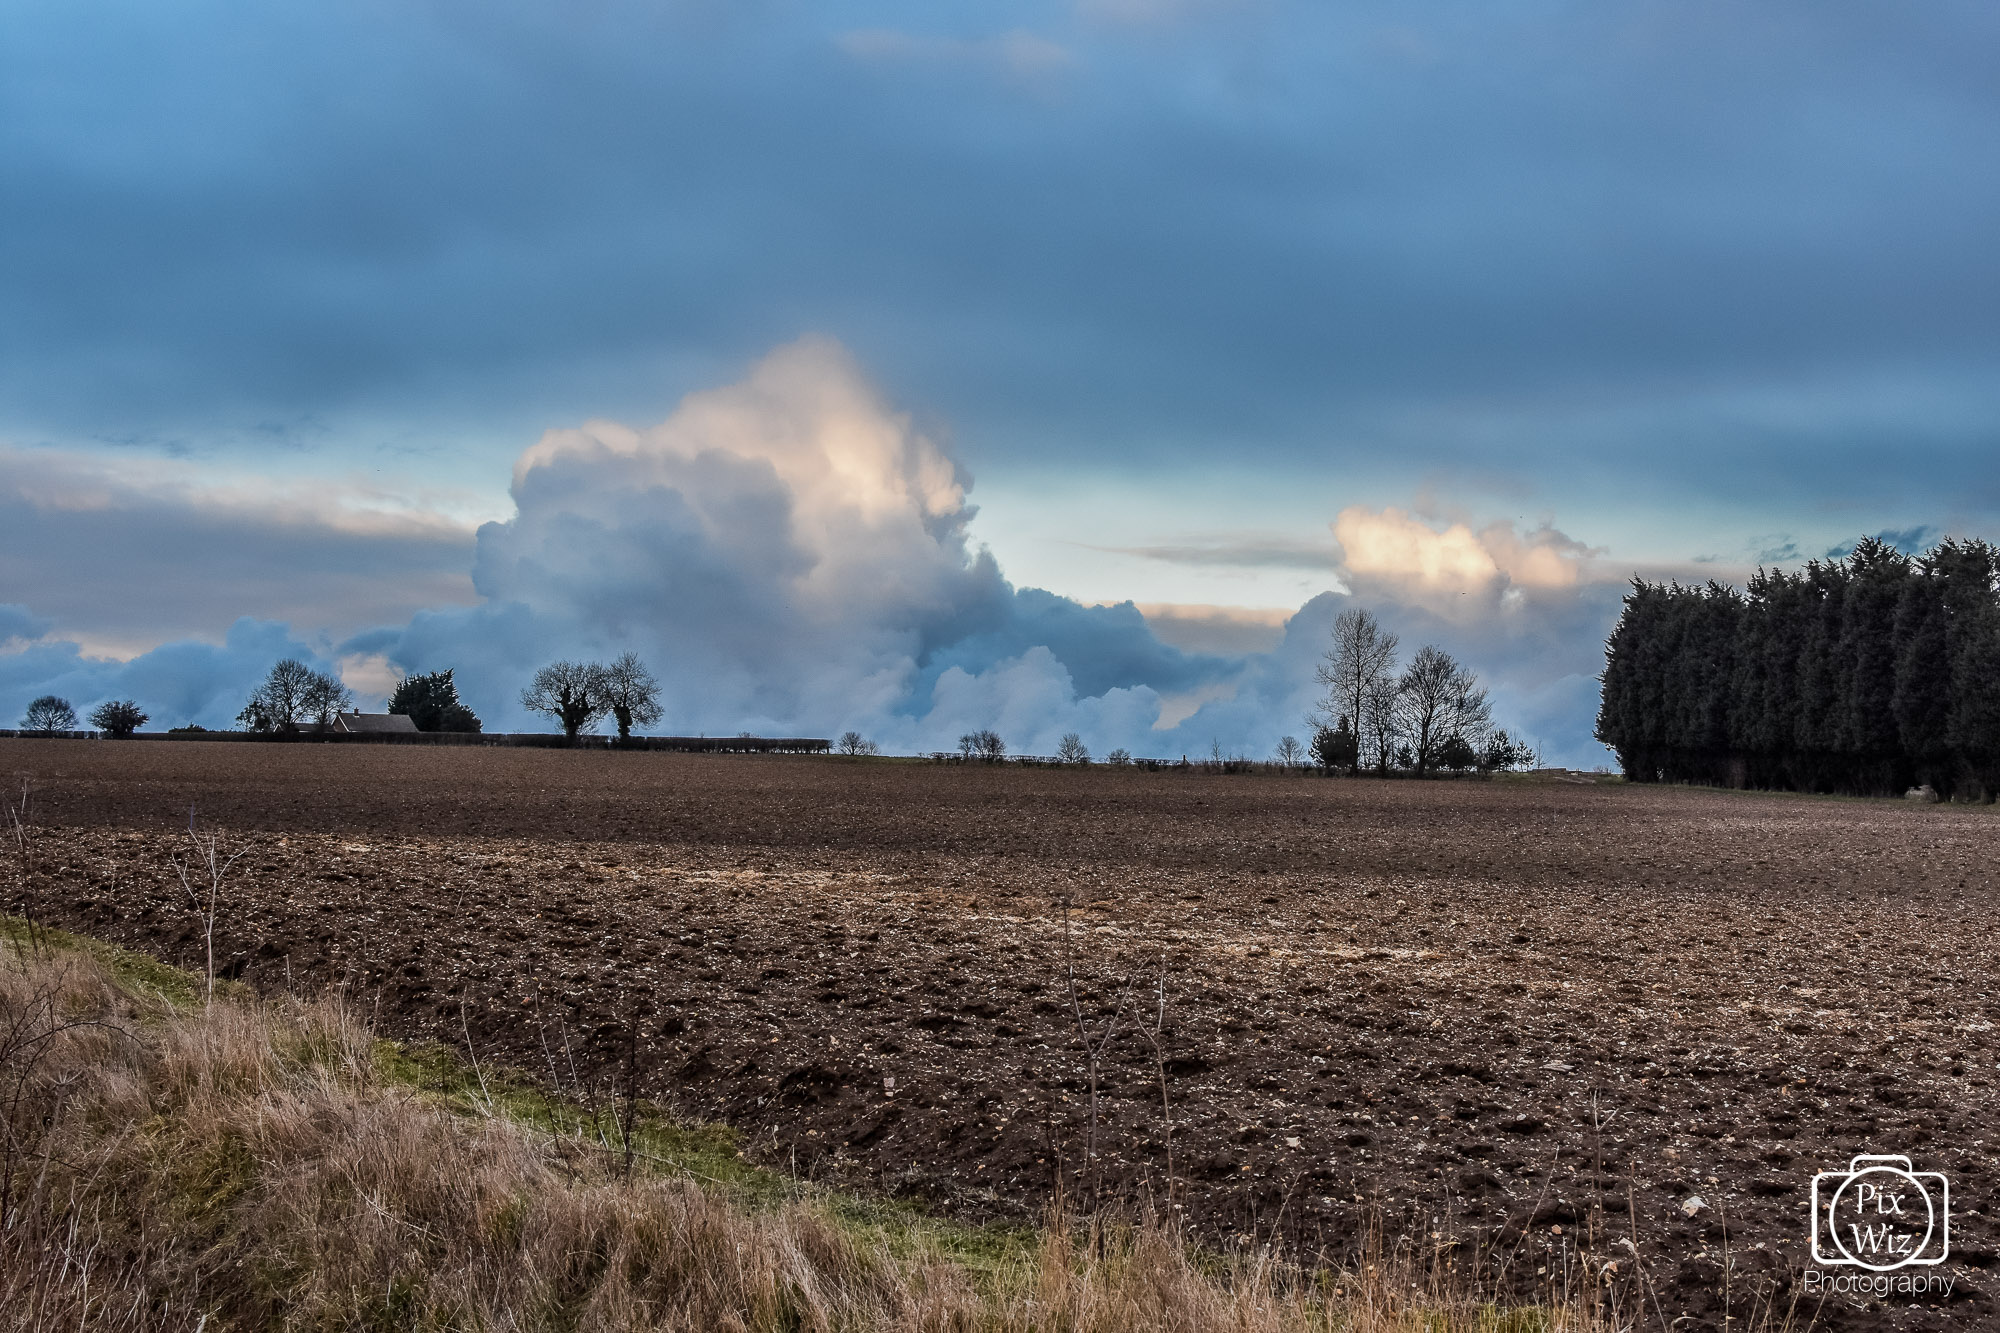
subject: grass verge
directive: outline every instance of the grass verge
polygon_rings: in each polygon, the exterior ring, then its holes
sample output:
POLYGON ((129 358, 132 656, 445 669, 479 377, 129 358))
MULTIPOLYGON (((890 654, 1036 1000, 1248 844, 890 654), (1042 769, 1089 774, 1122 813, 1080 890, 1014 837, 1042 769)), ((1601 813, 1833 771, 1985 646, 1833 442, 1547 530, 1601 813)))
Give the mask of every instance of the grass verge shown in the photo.
POLYGON ((283 1329, 738 1330, 1230 1330, 1240 1333, 1595 1333, 1613 1322, 1568 1304, 1503 1309, 1388 1259, 1342 1274, 1294 1269, 1268 1253, 1226 1258, 1195 1249, 1171 1228, 1143 1222, 1054 1220, 1038 1230, 962 1227, 903 1205, 816 1190, 744 1161, 726 1130, 686 1126, 650 1111, 632 1115, 629 1152, 619 1113, 588 1109, 434 1047, 407 1049, 381 1040, 339 1002, 261 1001, 237 986, 204 1006, 200 979, 113 945, 0 918, 0 1329, 169 1330, 283 1329))

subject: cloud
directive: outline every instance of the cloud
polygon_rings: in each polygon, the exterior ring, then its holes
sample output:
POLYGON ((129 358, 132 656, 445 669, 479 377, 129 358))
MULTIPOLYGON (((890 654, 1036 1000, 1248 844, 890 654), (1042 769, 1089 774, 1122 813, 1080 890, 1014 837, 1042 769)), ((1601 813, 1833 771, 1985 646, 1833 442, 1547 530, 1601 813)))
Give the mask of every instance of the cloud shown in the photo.
POLYGON ((1177 751, 1206 752, 1211 740, 1263 755, 1281 734, 1306 735, 1304 716, 1320 702, 1312 671, 1331 646, 1334 621, 1348 607, 1368 609, 1400 640, 1403 661, 1423 644, 1436 644, 1474 669, 1493 696, 1497 724, 1538 744, 1548 762, 1588 767, 1608 761, 1608 753, 1592 738, 1603 642, 1619 611, 1624 585, 1602 580, 1553 594, 1487 602, 1474 615, 1454 606, 1449 614, 1381 590, 1323 594, 1310 600, 1287 620, 1283 640, 1269 652, 1247 658, 1231 698, 1206 703, 1171 733, 1177 751))
MULTIPOLYGON (((1326 594, 1296 613, 1082 604, 1038 589, 1015 588, 971 537, 970 481, 940 441, 886 401, 839 343, 814 337, 775 350, 736 384, 689 395, 663 423, 642 429, 601 421, 549 433, 515 464, 513 518, 480 528, 473 570, 480 606, 418 615, 407 627, 357 636, 342 651, 380 654, 403 671, 454 666, 475 707, 500 727, 534 726, 511 698, 521 679, 550 657, 640 650, 667 681, 667 730, 748 730, 830 735, 855 726, 895 751, 949 748, 963 731, 993 727, 1019 752, 1046 753, 1071 729, 1100 753, 1118 744, 1142 754, 1206 753, 1211 744, 1262 755, 1286 732, 1297 732, 1315 699, 1311 673, 1341 606, 1368 604, 1412 643, 1438 641, 1488 674, 1514 722, 1535 725, 1560 749, 1592 759, 1588 714, 1567 714, 1578 680, 1594 676, 1620 588, 1591 579, 1591 552, 1548 525, 1523 532, 1506 523, 1436 528, 1397 510, 1344 509, 1335 524, 1353 591, 1326 594)), ((1198 548, 1238 559, 1261 554, 1248 539, 1198 548)))
POLYGON ((1800 559, 1803 553, 1796 540, 1788 535, 1782 533, 1753 539, 1750 545, 1755 548, 1754 559, 1760 564, 1781 564, 1800 559))
POLYGON ((207 481, 189 465, 134 458, 117 463, 47 450, 0 450, 0 593, 35 605, 50 623, 43 632, 70 636, 101 651, 121 653, 201 625, 219 631, 240 615, 306 623, 336 634, 352 632, 384 617, 472 598, 466 570, 473 539, 469 526, 395 501, 360 484, 207 481))
POLYGON ((1237 537, 1232 539, 1121 547, 1090 547, 1096 550, 1197 567, 1276 568, 1316 570, 1335 570, 1341 566, 1340 552, 1334 548, 1312 543, 1255 537, 1237 537))
POLYGON ((1155 603, 1137 605, 1149 626, 1162 641, 1187 651, 1234 655, 1270 651, 1282 640, 1285 622, 1293 615, 1293 610, 1192 604, 1155 603))
MULTIPOLYGON (((1226 453, 1231 471, 1293 489, 1353 482, 1376 504, 1433 475, 1508 470, 1565 514, 1618 507, 1658 518, 1731 496, 1750 530, 1797 531, 1807 551, 1889 524, 1992 525, 2000 515, 2000 472, 1984 465, 2000 400, 2000 262, 1991 245, 2000 187, 1986 160, 1996 89, 1985 65, 2000 9, 1771 3, 1703 22, 1684 6, 1248 5, 1213 22, 1122 29, 1045 7, 1012 36, 973 27, 976 17, 829 20, 820 8, 690 5, 498 6, 469 21, 457 6, 101 3, 10 10, 0 146, 0 440, 265 459, 277 448, 360 468, 415 450, 444 470, 492 465, 546 425, 599 413, 634 422, 803 327, 838 331, 901 392, 956 422, 982 466, 1139 468, 1170 485, 1226 453), (1019 98, 1009 82, 1070 64, 1091 74, 1061 98, 1019 98)), ((1193 11, 1175 0, 1086 0, 1084 16, 1154 21, 1193 11)))
MULTIPOLYGON (((1886 529, 1873 534, 1875 539, 1906 555, 1913 555, 1933 545, 1946 535, 1943 530, 1933 525, 1920 524, 1900 529, 1886 529)), ((1830 548, 1826 553, 1827 559, 1844 559, 1853 554, 1856 542, 1850 540, 1830 548)))
POLYGON ((1016 29, 992 36, 971 39, 913 34, 895 29, 872 28, 847 31, 834 39, 841 50, 856 59, 874 62, 905 62, 915 64, 968 64, 989 66, 1017 76, 1038 76, 1064 71, 1076 64, 1076 55, 1064 46, 1025 29, 1016 29))
POLYGON ((13 605, 0 605, 0 649, 12 644, 40 638, 46 635, 51 626, 49 620, 33 615, 25 606, 13 605))
POLYGON ((1537 743, 1547 761, 1593 767, 1607 756, 1592 734, 1603 644, 1617 618, 1630 569, 1608 566, 1602 550, 1585 546, 1548 523, 1524 530, 1510 522, 1430 521, 1396 507, 1349 506, 1338 513, 1331 527, 1342 551, 1341 576, 1350 587, 1347 596, 1318 598, 1292 620, 1286 637, 1328 635, 1338 607, 1355 604, 1371 610, 1401 639, 1405 656, 1421 644, 1436 643, 1476 670, 1492 691, 1497 723, 1537 743))
MULTIPOLYGON (((532 669, 555 655, 602 656, 635 647, 668 682, 666 730, 748 730, 830 735, 855 726, 897 751, 949 748, 961 732, 991 726, 1018 751, 1046 753, 1071 729, 1100 753, 1118 744, 1142 754, 1206 753, 1211 746, 1264 755, 1316 702, 1312 671, 1342 606, 1369 605, 1410 643, 1438 642, 1487 674, 1506 720, 1535 729, 1554 752, 1594 762, 1590 709, 1577 711, 1577 692, 1594 677, 1623 586, 1596 577, 1593 552, 1551 526, 1432 524, 1395 509, 1346 508, 1333 523, 1349 589, 1321 595, 1296 613, 1095 605, 1009 584, 990 555, 971 541, 970 481, 939 440, 887 402, 839 343, 812 337, 775 350, 738 383, 689 395, 662 424, 642 429, 601 421, 545 435, 514 467, 514 517, 479 529, 474 568, 479 607, 422 614, 405 627, 356 637, 342 651, 380 654, 405 671, 454 666, 475 707, 500 726, 528 726, 511 693, 532 669)), ((1311 558, 1245 539, 1196 547, 1205 559, 1311 558)))
POLYGON ((1331 527, 1342 552, 1340 567, 1357 587, 1387 588, 1433 608, 1450 607, 1458 599, 1490 600, 1514 592, 1572 589, 1588 577, 1592 557, 1601 554, 1547 525, 1523 533, 1507 522, 1492 523, 1476 532, 1465 522, 1454 522, 1440 529, 1400 509, 1352 506, 1341 511, 1331 527))
MULTIPOLYGON (((940 439, 885 399, 840 343, 811 337, 776 349, 733 384, 688 395, 663 422, 643 428, 602 420, 548 432, 513 465, 510 517, 479 526, 468 551, 447 523, 373 511, 319 488, 292 497, 178 483, 153 493, 46 456, 16 489, 51 540, 111 539, 119 522, 206 540, 217 551, 255 549, 258 567, 191 595, 179 614, 199 621, 235 599, 320 578, 297 618, 309 633, 265 617, 238 618, 218 645, 179 636, 123 661, 81 642, 34 600, 0 609, 0 712, 50 690, 84 707, 106 697, 135 696, 160 722, 226 726, 273 659, 296 655, 341 675, 375 705, 401 673, 453 667, 462 692, 491 730, 546 729, 518 704, 519 688, 547 661, 639 651, 665 684, 662 732, 836 735, 853 726, 896 752, 950 749, 961 732, 993 727, 1019 752, 1046 753, 1070 730, 1100 753, 1118 745, 1143 754, 1268 753, 1281 734, 1300 734, 1316 696, 1312 673, 1340 608, 1365 604, 1413 646, 1437 641, 1487 675, 1507 723, 1533 726, 1556 752, 1594 758, 1582 696, 1619 590, 1588 575, 1590 554, 1551 527, 1431 525, 1397 510, 1344 509, 1335 523, 1351 589, 1323 594, 1295 612, 1123 603, 1093 606, 1010 582, 971 534, 970 480, 940 439), (469 597, 397 612, 342 638, 324 630, 369 590, 392 611, 413 585, 398 580, 411 545, 435 564, 449 551, 470 568, 469 597)), ((61 609, 89 584, 50 566, 49 605, 61 609)), ((210 557, 159 561, 176 576, 210 557)))
POLYGON ((422 613, 404 627, 356 635, 342 651, 381 655, 407 671, 457 666, 461 688, 494 726, 532 726, 512 696, 530 671, 556 655, 602 656, 633 647, 653 662, 667 684, 667 730, 748 729, 830 735, 856 725, 903 749, 949 746, 960 729, 1010 722, 1029 736, 1111 718, 1157 720, 1159 692, 1184 691, 1231 674, 1232 663, 1165 645, 1133 606, 1092 607, 1006 582, 990 554, 970 545, 967 479, 940 444, 884 401, 839 344, 814 337, 775 350, 737 384, 689 395, 664 423, 643 429, 602 421, 546 434, 514 467, 514 517, 479 528, 472 569, 478 607, 422 613))
POLYGON ((279 658, 295 657, 321 670, 335 670, 335 662, 298 638, 287 626, 245 617, 230 626, 222 644, 185 640, 169 642, 126 660, 87 654, 75 641, 38 636, 0 653, 0 726, 12 726, 29 699, 50 692, 70 700, 82 715, 107 699, 134 699, 148 712, 152 730, 196 723, 214 729, 231 727, 250 690, 279 658))
POLYGON ((1077 10, 1085 18, 1116 23, 1140 25, 1170 23, 1207 11, 1223 11, 1244 7, 1246 0, 1077 0, 1077 10))

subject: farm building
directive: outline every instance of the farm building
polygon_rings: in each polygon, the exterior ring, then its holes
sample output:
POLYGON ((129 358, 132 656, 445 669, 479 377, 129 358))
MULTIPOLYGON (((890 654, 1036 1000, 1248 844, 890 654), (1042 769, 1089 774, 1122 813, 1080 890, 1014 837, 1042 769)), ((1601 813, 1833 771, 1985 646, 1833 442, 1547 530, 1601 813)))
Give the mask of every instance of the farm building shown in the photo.
POLYGON ((411 717, 401 714, 366 714, 358 712, 343 712, 337 714, 329 730, 337 734, 415 734, 418 730, 411 717))

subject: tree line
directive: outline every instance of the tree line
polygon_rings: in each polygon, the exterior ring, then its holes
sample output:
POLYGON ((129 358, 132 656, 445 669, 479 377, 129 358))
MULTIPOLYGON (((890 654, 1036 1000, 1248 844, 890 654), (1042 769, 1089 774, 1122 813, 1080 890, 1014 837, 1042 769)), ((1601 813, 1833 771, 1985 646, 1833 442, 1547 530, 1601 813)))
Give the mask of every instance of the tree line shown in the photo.
MULTIPOLYGON (((1316 676, 1327 692, 1308 722, 1313 734, 1309 746, 1288 735, 1279 741, 1273 761, 1288 769, 1314 763, 1329 771, 1429 774, 1444 769, 1506 769, 1532 760, 1532 752, 1492 726, 1490 703, 1474 674, 1436 646, 1422 647, 1406 667, 1397 662, 1398 640, 1364 610, 1341 614, 1316 676)), ((614 720, 621 740, 662 718, 661 685, 638 656, 628 651, 610 663, 562 660, 540 668, 519 696, 523 708, 552 717, 572 739, 607 717, 614 720)), ((354 709, 354 693, 336 676, 289 657, 274 664, 236 718, 250 732, 281 737, 334 730, 339 716, 354 709)), ((459 697, 452 668, 404 677, 390 698, 388 712, 409 716, 418 732, 480 732, 481 720, 459 697)), ((23 727, 51 733, 75 729, 76 710, 55 695, 33 701, 23 727)), ((128 736, 148 720, 137 704, 128 700, 101 704, 90 720, 105 735, 128 736)), ((1006 742, 991 729, 962 734, 957 746, 960 759, 999 762, 1009 754, 1006 742)), ((1053 757, 1062 765, 1088 766, 1093 756, 1079 733, 1063 734, 1053 757)), ((879 754, 879 746, 854 730, 838 741, 839 753, 856 757, 879 754)), ((1207 765, 1231 771, 1256 767, 1249 759, 1224 757, 1218 743, 1207 765)), ((1128 750, 1115 748, 1102 761, 1120 767, 1136 762, 1128 750)))
MULTIPOLYGON (((22 718, 21 729, 51 735, 78 730, 78 713, 67 699, 52 694, 40 696, 31 701, 22 718)), ((148 720, 148 714, 133 700, 109 700, 98 705, 89 716, 93 729, 115 736, 128 736, 148 720)))
MULTIPOLYGON (((559 661, 539 669, 520 696, 524 708, 553 717, 571 739, 607 717, 615 721, 621 739, 630 739, 634 725, 651 725, 662 717, 659 682, 636 654, 628 651, 610 663, 559 661)), ((288 736, 332 730, 340 714, 355 709, 354 693, 336 676, 289 657, 276 663, 253 691, 235 720, 246 730, 263 735, 288 736)), ((420 732, 481 732, 482 722, 458 695, 452 668, 402 678, 388 701, 388 713, 406 715, 420 732)), ((72 703, 58 696, 45 694, 29 703, 21 729, 53 735, 77 729, 78 715, 72 703)), ((89 714, 93 728, 111 737, 129 737, 150 719, 134 700, 109 700, 89 714)))
POLYGON ((1608 645, 1597 737, 1615 751, 1629 780, 1879 795, 1927 784, 1940 796, 1992 800, 2000 787, 2000 551, 1982 540, 1946 540, 1919 556, 1906 555, 1878 539, 1864 537, 1846 558, 1811 562, 1797 572, 1759 570, 1742 590, 1713 581, 1700 587, 1635 579, 1608 645))
MULTIPOLYGON (((570 739, 607 717, 614 719, 621 739, 630 739, 633 725, 650 725, 662 717, 659 682, 636 654, 628 651, 610 664, 562 660, 539 669, 520 696, 523 707, 555 718, 570 739)), ((237 719, 250 731, 291 735, 307 729, 328 730, 339 713, 352 709, 354 695, 336 678, 290 658, 277 663, 237 719)), ((404 677, 390 697, 388 713, 408 715, 417 730, 427 732, 480 732, 481 720, 458 696, 452 668, 404 677)))

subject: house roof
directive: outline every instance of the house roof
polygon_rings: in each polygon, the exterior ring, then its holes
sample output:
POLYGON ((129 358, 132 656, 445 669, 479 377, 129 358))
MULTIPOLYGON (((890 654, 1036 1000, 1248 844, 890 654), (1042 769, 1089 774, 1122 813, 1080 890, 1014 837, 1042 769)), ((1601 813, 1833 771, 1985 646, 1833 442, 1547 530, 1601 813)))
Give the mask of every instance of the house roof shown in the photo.
POLYGON ((410 717, 402 714, 381 714, 343 713, 336 714, 333 730, 337 732, 352 733, 416 733, 418 729, 410 717))

